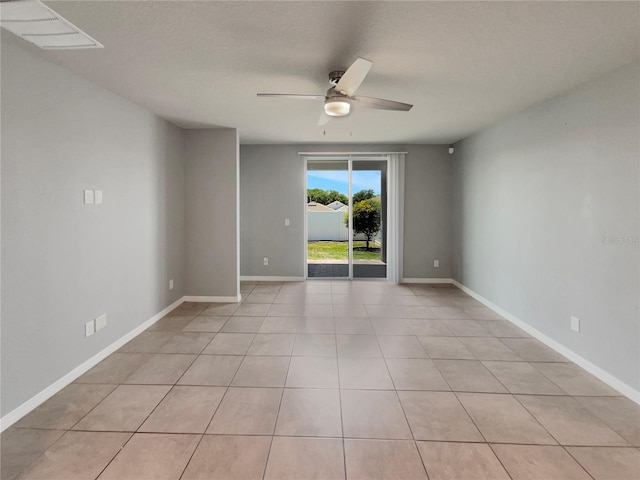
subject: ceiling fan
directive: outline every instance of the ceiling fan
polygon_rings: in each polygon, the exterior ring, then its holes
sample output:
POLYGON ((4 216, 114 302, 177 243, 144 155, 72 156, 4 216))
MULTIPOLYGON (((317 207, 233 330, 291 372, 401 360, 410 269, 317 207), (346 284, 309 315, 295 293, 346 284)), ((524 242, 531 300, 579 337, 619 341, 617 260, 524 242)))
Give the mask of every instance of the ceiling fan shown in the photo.
POLYGON ((388 110, 409 111, 414 105, 378 98, 353 95, 365 78, 372 66, 372 62, 363 58, 359 58, 345 71, 334 71, 329 74, 329 80, 332 87, 328 89, 325 95, 283 94, 257 93, 257 97, 269 97, 290 98, 310 100, 324 100, 324 110, 317 125, 324 125, 330 121, 332 117, 339 117, 349 115, 352 106, 388 110))

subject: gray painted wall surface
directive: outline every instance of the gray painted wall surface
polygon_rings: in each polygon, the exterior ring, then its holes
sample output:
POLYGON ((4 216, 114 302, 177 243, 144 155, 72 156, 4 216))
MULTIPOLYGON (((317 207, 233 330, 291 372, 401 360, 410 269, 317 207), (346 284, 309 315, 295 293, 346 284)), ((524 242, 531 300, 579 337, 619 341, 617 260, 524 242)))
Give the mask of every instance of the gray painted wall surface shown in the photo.
POLYGON ((451 223, 450 199, 451 191, 451 159, 445 146, 409 145, 244 145, 240 147, 240 218, 241 274, 245 276, 303 276, 305 265, 304 255, 305 175, 304 158, 297 153, 302 151, 407 151, 405 174, 405 188, 404 277, 434 277, 449 278, 452 272, 450 247, 451 223), (440 268, 433 268, 433 259, 440 259, 440 268), (269 266, 262 265, 264 256, 269 257, 269 266), (290 227, 284 226, 284 218, 290 218, 290 227))
POLYGON ((405 190, 404 207, 405 211, 404 228, 404 257, 403 274, 404 278, 452 278, 451 223, 451 200, 452 156, 448 154, 448 146, 411 145, 406 147, 408 152, 405 170, 405 190), (440 267, 436 268, 432 265, 435 259, 440 260, 440 267))
POLYGON ((186 160, 185 181, 186 185, 185 204, 186 248, 186 294, 194 296, 237 296, 239 292, 238 243, 238 194, 239 172, 238 141, 237 129, 185 130, 185 156, 186 160))
POLYGON ((9 36, 2 36, 2 186, 2 358, 2 415, 7 413, 181 297, 184 291, 183 262, 184 251, 183 228, 184 171, 182 159, 183 139, 181 130, 123 99, 40 58, 36 50, 9 36), (84 323, 105 312, 108 316, 108 327, 84 339, 84 323), (103 205, 83 205, 83 189, 101 189, 104 193, 103 205), (170 277, 176 282, 174 290, 167 289, 170 277))
POLYGON ((301 149, 294 145, 240 145, 240 266, 241 276, 304 276, 304 176, 305 172, 304 161, 297 153, 301 149), (263 266, 263 259, 266 255, 269 259, 269 266, 263 266), (284 218, 290 218, 290 226, 285 227, 284 218))
POLYGON ((639 236, 639 194, 640 68, 636 63, 541 104, 465 140, 456 146, 454 174, 454 198, 455 278, 481 295, 636 389, 640 389, 639 236), (581 333, 570 331, 570 315, 580 317, 581 333), (606 244, 605 237, 615 241, 606 244))

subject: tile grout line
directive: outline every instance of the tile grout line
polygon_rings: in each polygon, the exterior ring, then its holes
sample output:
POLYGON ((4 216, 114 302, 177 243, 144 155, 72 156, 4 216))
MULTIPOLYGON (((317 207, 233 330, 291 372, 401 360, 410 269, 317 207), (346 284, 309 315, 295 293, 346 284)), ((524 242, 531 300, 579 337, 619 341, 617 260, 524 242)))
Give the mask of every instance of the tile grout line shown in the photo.
MULTIPOLYGON (((290 354, 286 373, 283 380, 281 395, 279 403, 277 412, 274 420, 273 429, 271 436, 267 453, 265 460, 263 471, 261 478, 264 480, 267 470, 272 447, 275 436, 275 432, 277 425, 278 419, 280 415, 280 411, 284 395, 286 384, 287 379, 289 372, 291 361, 292 356, 290 354)), ((294 339, 294 344, 291 348, 291 352, 292 354, 295 343, 294 339)), ((277 289, 280 291, 280 288, 277 289)))
MULTIPOLYGON (((347 479, 346 445, 345 441, 344 426, 344 421, 342 403, 342 389, 340 379, 340 374, 339 359, 337 349, 337 336, 335 333, 334 335, 336 347, 336 365, 339 403, 340 413, 341 431, 341 435, 343 454, 343 460, 344 478, 347 479)), ((333 320, 334 328, 335 331, 335 317, 333 320)))
MULTIPOLYGON (((404 406, 400 398, 398 390, 392 375, 391 374, 387 361, 387 357, 385 356, 377 334, 376 335, 376 340, 382 354, 382 358, 384 362, 388 374, 393 386, 395 395, 399 404, 407 425, 412 438, 411 438, 414 448, 422 466, 427 480, 429 479, 429 475, 423 458, 418 447, 416 438, 410 423, 407 416, 404 406)), ((425 347, 421 345, 427 356, 428 356, 425 347)))
POLYGON ((576 458, 571 453, 567 448, 566 446, 562 445, 561 446, 566 453, 579 465, 582 470, 586 472, 588 476, 592 478, 593 480, 597 480, 595 478, 580 461, 576 458))
POLYGON ((284 395, 285 390, 286 382, 288 375, 291 362, 291 357, 289 357, 289 361, 282 388, 281 395, 279 403, 278 408, 274 421, 273 428, 273 432, 271 436, 269 447, 267 454, 265 458, 265 463, 263 471, 262 478, 264 480, 269 462, 270 455, 273 444, 274 439, 276 436, 275 432, 280 414, 280 411, 284 395))
POLYGON ((516 395, 512 394, 511 395, 513 398, 517 403, 519 405, 528 413, 530 417, 534 419, 539 426, 552 438, 557 442, 557 445, 562 446, 562 443, 544 426, 541 422, 523 403, 519 401, 516 395))
POLYGON ((470 414, 467 409, 464 405, 460 400, 456 392, 452 391, 455 398, 458 403, 465 412, 473 424, 476 429, 480 434, 485 441, 486 442, 482 443, 487 445, 506 473, 509 478, 513 479, 513 477, 506 467, 489 442, 484 434, 478 426, 476 422, 470 414))
POLYGON ((204 428, 199 440, 196 446, 191 454, 182 471, 179 477, 180 480, 186 471, 194 456, 205 437, 206 433, 210 426, 215 416, 228 392, 230 387, 226 386, 224 392, 212 414, 211 417, 204 428))
POLYGON ((122 445, 118 450, 107 463, 104 467, 98 474, 94 479, 98 479, 107 468, 112 464, 115 459, 131 440, 135 434, 135 432, 126 432, 131 434, 130 435, 129 437, 122 445))
POLYGON ((500 464, 503 469, 506 473, 509 478, 513 480, 513 477, 504 464, 502 460, 498 455, 494 448, 493 448, 492 444, 488 443, 486 443, 486 444, 493 454, 494 456, 500 464))

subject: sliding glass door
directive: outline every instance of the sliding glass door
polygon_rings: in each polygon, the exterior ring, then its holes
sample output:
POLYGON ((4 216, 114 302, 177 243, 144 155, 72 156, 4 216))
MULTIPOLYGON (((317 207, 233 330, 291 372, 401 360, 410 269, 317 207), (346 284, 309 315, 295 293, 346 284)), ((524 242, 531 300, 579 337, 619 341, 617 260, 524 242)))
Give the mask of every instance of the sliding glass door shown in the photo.
POLYGON ((387 161, 378 159, 324 158, 306 160, 306 226, 307 278, 386 278, 387 194, 387 161))
POLYGON ((351 180, 352 188, 352 205, 351 210, 353 219, 351 223, 352 237, 352 261, 353 265, 352 274, 353 278, 386 278, 386 229, 387 195, 386 180, 387 162, 382 160, 354 160, 352 164, 351 180))
POLYGON ((337 160, 308 160, 307 165, 307 197, 306 201, 307 229, 307 278, 350 278, 351 272, 349 249, 349 228, 346 222, 349 205, 350 186, 349 163, 347 159, 337 160))

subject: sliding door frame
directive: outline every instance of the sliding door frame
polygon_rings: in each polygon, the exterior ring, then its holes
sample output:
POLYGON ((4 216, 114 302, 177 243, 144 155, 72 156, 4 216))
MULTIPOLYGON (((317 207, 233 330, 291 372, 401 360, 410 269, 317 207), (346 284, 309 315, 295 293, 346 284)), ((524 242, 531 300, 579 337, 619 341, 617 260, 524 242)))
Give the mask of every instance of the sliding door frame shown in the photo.
MULTIPOLYGON (((299 155, 305 155, 304 160, 304 260, 304 280, 311 278, 315 280, 353 280, 353 230, 352 200, 353 191, 352 182, 353 162, 364 161, 384 161, 386 165, 386 186, 387 196, 385 209, 389 216, 391 204, 397 204, 397 197, 392 200, 392 195, 396 196, 400 194, 390 175, 391 161, 390 155, 386 152, 376 153, 378 152, 333 154, 311 153, 300 152, 299 155), (307 205, 308 177, 307 173, 309 163, 314 161, 332 162, 347 162, 348 168, 348 216, 349 220, 348 231, 348 263, 349 273, 348 277, 308 277, 308 209, 307 205)), ((386 275, 386 280, 392 280, 389 267, 389 260, 394 261, 400 257, 396 252, 390 252, 387 247, 390 243, 386 237, 384 248, 387 248, 386 275)), ((387 224, 387 237, 396 233, 390 231, 387 224)), ((397 242, 392 242, 393 248, 398 248, 397 242)))

